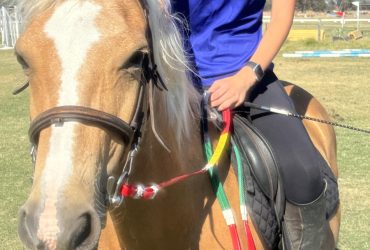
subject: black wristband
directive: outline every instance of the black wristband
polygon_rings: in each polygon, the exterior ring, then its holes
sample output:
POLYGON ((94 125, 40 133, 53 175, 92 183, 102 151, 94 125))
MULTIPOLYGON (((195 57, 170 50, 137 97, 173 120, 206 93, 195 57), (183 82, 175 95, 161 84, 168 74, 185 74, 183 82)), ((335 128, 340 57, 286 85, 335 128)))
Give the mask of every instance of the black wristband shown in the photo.
POLYGON ((264 75, 264 71, 263 71, 261 66, 258 64, 252 61, 249 61, 244 65, 251 68, 255 74, 256 78, 256 79, 258 82, 261 81, 264 75))

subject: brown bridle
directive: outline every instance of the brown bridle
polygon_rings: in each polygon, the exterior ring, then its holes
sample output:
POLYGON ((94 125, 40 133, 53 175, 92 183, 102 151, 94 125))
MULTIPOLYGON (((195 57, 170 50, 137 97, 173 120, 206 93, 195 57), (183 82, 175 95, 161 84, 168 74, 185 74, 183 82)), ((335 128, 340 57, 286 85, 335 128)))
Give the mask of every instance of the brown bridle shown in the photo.
MULTIPOLYGON (((101 128, 111 134, 118 135, 122 142, 126 144, 134 143, 134 136, 141 128, 143 113, 143 103, 145 91, 146 80, 142 79, 140 81, 140 87, 137 100, 136 108, 132 119, 130 123, 124 121, 118 117, 108 113, 95 109, 89 107, 72 105, 68 106, 60 106, 51 108, 41 113, 31 122, 29 130, 29 138, 32 146, 37 148, 40 131, 53 125, 61 125, 66 122, 77 122, 101 128)), ((147 79, 148 73, 144 72, 144 78, 147 79)))
MULTIPOLYGON (((123 120, 118 117, 103 111, 83 106, 60 106, 51 108, 41 113, 35 118, 31 122, 29 130, 29 137, 31 144, 31 153, 33 164, 36 164, 37 147, 41 131, 53 125, 61 126, 66 122, 76 122, 100 128, 113 135, 118 136, 125 145, 129 145, 129 151, 126 158, 126 162, 122 170, 121 176, 117 179, 111 175, 108 179, 107 188, 109 201, 112 206, 118 206, 123 202, 123 198, 119 194, 119 190, 127 179, 129 175, 133 161, 139 146, 141 140, 142 128, 145 121, 144 116, 149 114, 148 109, 152 104, 153 86, 157 86, 160 89, 166 88, 160 78, 155 66, 152 62, 151 54, 143 58, 142 65, 143 72, 139 83, 140 85, 135 110, 129 123, 123 120), (146 87, 149 86, 149 97, 146 99, 146 87), (145 100, 149 98, 149 103, 145 100), (161 88, 158 84, 162 84, 161 88)), ((19 94, 29 86, 29 82, 22 86, 13 92, 14 95, 19 94)))
POLYGON ((78 122, 99 127, 109 132, 118 135, 126 144, 130 143, 132 136, 133 132, 135 129, 127 123, 119 118, 108 113, 98 110, 86 107, 80 106, 58 106, 50 109, 40 114, 31 122, 29 130, 29 135, 30 141, 32 145, 37 145, 40 132, 44 129, 54 124, 57 126, 62 124, 66 122, 78 122))
MULTIPOLYGON (((161 145, 169 151, 156 131, 154 119, 153 106, 153 89, 155 85, 159 90, 167 89, 157 70, 154 60, 153 54, 149 53, 142 59, 142 66, 143 72, 139 81, 140 84, 135 111, 129 124, 118 117, 100 110, 97 110, 89 107, 72 105, 68 106, 60 106, 51 108, 41 113, 34 119, 31 122, 29 130, 29 137, 31 144, 31 151, 32 161, 34 165, 36 163, 37 149, 39 138, 41 131, 53 125, 60 126, 67 122, 76 122, 100 128, 111 134, 118 136, 125 145, 129 145, 129 150, 120 177, 116 180, 115 176, 109 176, 107 184, 107 191, 110 204, 115 207, 119 206, 123 202, 123 198, 119 193, 123 184, 127 181, 141 140, 142 130, 145 115, 149 115, 149 108, 151 111, 151 124, 153 132, 161 145), (146 85, 149 89, 148 98, 145 98, 146 94, 146 85)), ((17 95, 29 87, 29 82, 16 89, 12 95, 17 95)), ((146 4, 142 2, 146 18, 148 18, 147 8, 146 4)), ((149 26, 147 32, 147 37, 150 42, 151 39, 151 32, 149 26)))

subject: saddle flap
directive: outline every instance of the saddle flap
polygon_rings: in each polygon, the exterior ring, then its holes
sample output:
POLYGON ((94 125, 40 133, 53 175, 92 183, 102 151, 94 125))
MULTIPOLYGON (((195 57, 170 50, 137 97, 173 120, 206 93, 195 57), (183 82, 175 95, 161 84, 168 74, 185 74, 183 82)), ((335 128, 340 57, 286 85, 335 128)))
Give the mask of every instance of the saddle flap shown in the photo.
MULTIPOLYGON (((242 117, 234 116, 234 131, 233 140, 240 152, 240 157, 244 171, 244 192, 247 202, 247 208, 249 213, 258 233, 263 240, 264 244, 270 249, 275 249, 280 240, 279 237, 279 232, 281 232, 281 222, 285 208, 285 197, 282 180, 281 181, 279 171, 269 145, 265 139, 259 134, 257 130, 254 130, 252 124, 246 119, 242 117)), ((238 173, 235 155, 231 156, 235 173, 238 173)))
POLYGON ((283 183, 275 157, 271 148, 267 140, 263 136, 246 118, 236 115, 234 117, 234 134, 239 145, 244 160, 248 165, 246 166, 250 168, 251 175, 264 195, 272 202, 278 222, 282 218, 285 208, 285 195, 283 185, 283 183))
POLYGON ((265 195, 271 200, 275 200, 278 188, 279 176, 277 165, 270 147, 266 140, 262 136, 250 123, 248 120, 239 116, 234 116, 234 134, 239 142, 241 151, 244 156, 246 156, 246 160, 257 183, 265 195))

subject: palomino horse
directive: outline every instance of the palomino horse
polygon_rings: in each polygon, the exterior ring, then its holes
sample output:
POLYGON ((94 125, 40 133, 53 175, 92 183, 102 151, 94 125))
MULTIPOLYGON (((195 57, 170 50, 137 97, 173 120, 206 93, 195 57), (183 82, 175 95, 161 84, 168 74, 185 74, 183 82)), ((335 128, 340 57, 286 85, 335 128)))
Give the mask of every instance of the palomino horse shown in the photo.
MULTIPOLYGON (((141 105, 144 115, 141 126, 142 139, 130 173, 130 182, 148 184, 170 179, 181 174, 198 170, 204 163, 199 127, 199 96, 188 79, 186 61, 182 46, 180 34, 169 11, 169 3, 164 0, 60 0, 23 0, 22 12, 27 22, 25 29, 16 46, 16 53, 29 78, 30 88, 30 113, 32 121, 39 116, 38 122, 31 127, 31 139, 37 145, 33 187, 30 195, 20 212, 19 235, 26 247, 32 249, 93 249, 97 247, 107 249, 232 249, 232 243, 207 175, 200 175, 162 191, 152 200, 140 200, 128 199, 118 208, 108 210, 106 188, 109 176, 119 177, 131 146, 132 136, 126 124, 136 119, 137 107, 141 105), (149 51, 153 51, 155 64, 168 90, 156 88, 141 101, 142 66, 149 51), (60 106, 81 107, 77 113, 71 109, 52 109, 60 106), (58 113, 73 117, 65 123, 58 113), (126 123, 115 122, 118 117, 126 123), (169 149, 165 148, 159 137, 169 149)), ((304 122, 314 143, 337 175, 334 131, 331 127, 304 122)), ((305 92, 293 86, 285 86, 288 93, 294 92, 293 99, 299 111, 323 119, 329 118, 319 103, 305 92)), ((238 208, 237 180, 225 156, 217 168, 233 208, 238 208)), ((339 221, 339 209, 330 222, 335 241, 338 239, 339 221)), ((251 222, 250 224, 257 249, 264 248, 251 222)), ((243 235, 243 228, 238 224, 239 235, 243 235)), ((241 237, 242 245, 246 245, 247 238, 241 237)), ((237 221, 241 221, 239 213, 235 213, 237 221)))

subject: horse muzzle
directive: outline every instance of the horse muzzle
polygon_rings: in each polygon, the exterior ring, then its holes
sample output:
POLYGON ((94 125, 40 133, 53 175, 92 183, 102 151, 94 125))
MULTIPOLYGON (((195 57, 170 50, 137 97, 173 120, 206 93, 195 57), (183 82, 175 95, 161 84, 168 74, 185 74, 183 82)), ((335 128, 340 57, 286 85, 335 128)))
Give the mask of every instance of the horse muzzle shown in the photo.
POLYGON ((57 210, 58 218, 51 213, 46 216, 39 213, 39 209, 33 204, 26 203, 21 209, 19 215, 19 226, 18 230, 19 236, 25 246, 29 249, 52 250, 67 250, 74 249, 83 250, 97 249, 98 242, 101 230, 101 224, 100 219, 96 211, 92 208, 80 206, 81 207, 68 207, 57 210))

